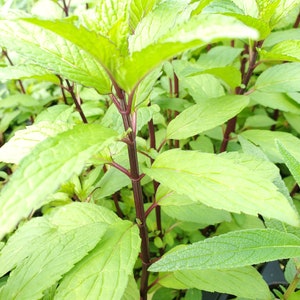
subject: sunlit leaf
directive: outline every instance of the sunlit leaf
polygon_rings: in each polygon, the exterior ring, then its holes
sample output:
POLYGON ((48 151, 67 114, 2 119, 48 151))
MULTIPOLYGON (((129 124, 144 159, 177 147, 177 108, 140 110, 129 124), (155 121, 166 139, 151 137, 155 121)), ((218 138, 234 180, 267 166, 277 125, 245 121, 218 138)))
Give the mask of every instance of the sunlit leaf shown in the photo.
POLYGON ((178 139, 183 139, 213 128, 217 126, 222 124, 240 112, 244 108, 245 108, 249 101, 246 96, 237 96, 227 95, 222 97, 201 101, 201 103, 194 105, 188 108, 181 113, 173 120, 169 124, 167 130, 167 138, 178 139))
POLYGON ((85 162, 97 151, 107 145, 108 139, 111 143, 111 138, 115 136, 115 132, 96 124, 84 124, 75 126, 70 130, 61 133, 40 143, 22 162, 17 170, 12 177, 9 183, 5 186, 0 195, 0 238, 13 229, 21 219, 26 217, 32 212, 47 202, 47 197, 57 189, 60 185, 71 177, 74 173, 79 174, 84 166, 85 162))
POLYGON ((140 240, 137 227, 132 225, 132 223, 127 221, 122 221, 110 226, 106 233, 96 247, 67 274, 63 279, 57 291, 56 297, 59 299, 72 299, 76 298, 85 299, 89 298, 94 299, 121 299, 124 292, 127 286, 128 280, 140 249, 140 240))
POLYGON ((200 202, 212 207, 238 213, 243 212, 252 215, 256 215, 259 213, 268 218, 275 218, 292 225, 299 225, 299 217, 297 213, 286 198, 278 191, 276 186, 267 178, 258 174, 245 165, 231 159, 207 153, 202 153, 194 151, 172 150, 163 153, 158 156, 150 169, 144 169, 145 173, 157 181, 178 193, 188 195, 194 202, 200 202))
POLYGON ((240 134, 244 137, 249 140, 255 144, 261 147, 261 148, 265 153, 271 161, 276 162, 282 163, 283 161, 282 157, 276 145, 275 141, 277 140, 283 143, 289 150, 294 157, 298 160, 300 160, 299 148, 300 146, 300 140, 296 137, 290 133, 286 132, 277 131, 261 130, 247 130, 240 134))
POLYGON ((25 156, 29 154, 32 149, 39 143, 44 140, 48 137, 57 135, 59 133, 67 130, 72 128, 72 125, 62 122, 51 123, 49 122, 40 122, 40 123, 29 126, 25 129, 17 131, 13 137, 6 143, 0 148, 0 161, 8 163, 13 163, 18 164, 25 156))
MULTIPOLYGON (((75 45, 55 34, 40 27, 22 20, 0 20, 0 44, 21 54, 32 60, 37 64, 53 72, 69 79, 87 86, 94 87, 107 94, 110 90, 110 84, 108 77, 99 63, 92 56, 75 45)), ((69 33, 69 27, 74 27, 70 22, 56 21, 57 22, 47 21, 43 21, 47 24, 57 27, 64 28, 65 33, 69 33)), ((81 39, 82 40, 86 36, 82 34, 81 39)), ((37 21, 37 19, 29 19, 32 21, 37 21)), ((104 53, 103 48, 99 52, 104 53)), ((96 49, 94 44, 93 48, 96 49)))
POLYGON ((185 246, 166 254, 149 268, 150 271, 155 272, 185 270, 232 268, 241 267, 260 263, 270 261, 292 257, 296 257, 300 255, 300 239, 292 234, 270 229, 252 229, 248 230, 236 231, 225 234, 198 242, 191 245, 185 246))
POLYGON ((54 213, 43 218, 37 218, 27 223, 16 232, 11 238, 7 244, 0 253, 1 269, 1 274, 4 274, 12 268, 16 267, 10 274, 8 281, 0 293, 0 297, 8 299, 40 299, 44 290, 52 285, 65 273, 70 270, 73 266, 93 249, 106 231, 108 224, 117 219, 116 216, 111 217, 112 213, 104 208, 99 207, 91 204, 74 203, 56 211, 54 213))
POLYGON ((285 163, 291 172, 295 179, 298 184, 300 184, 300 161, 295 158, 290 152, 288 148, 284 145, 284 141, 283 140, 283 145, 281 142, 277 141, 276 143, 281 154, 285 163))
POLYGON ((300 91, 300 63, 293 63, 276 65, 268 69, 261 74, 257 79, 255 85, 255 89, 260 91, 267 92, 291 92, 300 91))

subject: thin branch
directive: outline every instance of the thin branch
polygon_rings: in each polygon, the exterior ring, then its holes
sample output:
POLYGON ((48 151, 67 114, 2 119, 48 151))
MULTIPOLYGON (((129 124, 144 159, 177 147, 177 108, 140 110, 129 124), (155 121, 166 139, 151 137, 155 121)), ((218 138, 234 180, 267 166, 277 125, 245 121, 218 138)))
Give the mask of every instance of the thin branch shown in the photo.
POLYGON ((120 207, 119 202, 119 193, 117 192, 113 194, 112 197, 113 200, 116 208, 116 212, 117 214, 120 218, 124 218, 124 215, 120 207))
POLYGON ((67 98, 65 92, 65 90, 67 90, 63 85, 63 80, 60 75, 55 75, 59 78, 61 91, 62 93, 62 97, 65 104, 67 104, 67 98))
POLYGON ((111 162, 108 164, 114 167, 120 171, 131 179, 132 179, 131 173, 128 170, 122 166, 115 162, 111 162))
POLYGON ((299 27, 300 19, 300 13, 299 13, 295 22, 293 26, 293 28, 298 28, 299 27))
MULTIPOLYGON (((6 58, 11 66, 15 66, 14 65, 8 54, 6 49, 2 49, 2 53, 6 58)), ((22 94, 26 94, 26 91, 23 84, 21 80, 17 80, 17 81, 19 84, 21 91, 22 94)))
MULTIPOLYGON (((242 84, 242 86, 236 88, 236 94, 240 95, 244 94, 246 90, 254 70, 257 65, 256 61, 258 56, 258 53, 256 48, 260 48, 262 46, 263 42, 263 41, 254 42, 253 49, 249 49, 249 64, 247 72, 245 72, 245 68, 246 62, 245 58, 242 59, 241 66, 241 71, 243 75, 242 84)), ((228 143, 230 139, 230 134, 235 131, 236 124, 237 120, 237 116, 234 117, 228 121, 224 134, 223 140, 221 144, 220 151, 221 152, 222 152, 226 151, 228 143)), ((245 54, 248 49, 246 46, 243 54, 245 54)))
POLYGON ((74 89, 74 85, 71 85, 69 81, 69 80, 66 79, 66 81, 68 88, 68 92, 70 93, 74 103, 76 107, 76 109, 79 113, 83 122, 84 123, 88 123, 88 122, 82 109, 81 104, 81 100, 79 96, 75 94, 74 89))

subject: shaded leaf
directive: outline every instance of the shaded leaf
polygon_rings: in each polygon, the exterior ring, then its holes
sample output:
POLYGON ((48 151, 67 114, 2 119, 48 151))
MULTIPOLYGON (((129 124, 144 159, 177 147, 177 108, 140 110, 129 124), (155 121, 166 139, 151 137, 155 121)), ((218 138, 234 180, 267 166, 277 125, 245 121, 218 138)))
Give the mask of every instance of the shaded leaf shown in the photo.
MULTIPOLYGON (((253 296, 253 292, 255 289, 255 295, 256 299, 271 299, 268 286, 259 273, 254 267, 248 266, 238 268, 219 270, 188 270, 176 271, 168 276, 174 277, 187 288, 195 288, 211 292, 225 293, 237 296, 251 299, 253 296)), ((164 286, 164 277, 158 282, 164 286)), ((177 288, 174 285, 173 288, 177 288)))

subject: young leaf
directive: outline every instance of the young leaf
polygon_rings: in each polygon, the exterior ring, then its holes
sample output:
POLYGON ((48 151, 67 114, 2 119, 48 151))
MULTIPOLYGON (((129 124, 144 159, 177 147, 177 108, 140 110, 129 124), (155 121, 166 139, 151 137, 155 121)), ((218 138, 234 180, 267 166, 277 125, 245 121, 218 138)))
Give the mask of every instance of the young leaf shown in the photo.
POLYGON ((188 108, 181 113, 173 120, 169 124, 167 128, 167 139, 183 139, 198 134, 202 132, 213 128, 222 124, 240 112, 244 108, 245 108, 249 101, 247 97, 243 96, 231 95, 227 95, 222 97, 200 101, 203 103, 194 105, 188 108))
POLYGON ((267 21, 263 20, 259 14, 258 8, 257 4, 255 0, 247 0, 249 1, 237 0, 233 1, 229 0, 224 0, 220 1, 212 2, 209 6, 204 9, 205 12, 214 13, 219 13, 225 15, 234 17, 242 22, 248 26, 256 29, 259 33, 259 39, 265 39, 269 34, 271 29, 267 21))
POLYGON ((98 245, 64 277, 57 291, 56 298, 59 299, 104 299, 121 299, 127 286, 129 276, 132 272, 135 261, 140 250, 140 240, 137 226, 133 226, 131 222, 123 221, 114 224, 110 226, 98 245))
POLYGON ((282 142, 276 141, 277 146, 282 156, 284 161, 287 166, 298 184, 299 186, 300 182, 300 162, 292 155, 288 149, 284 144, 284 140, 282 145, 282 142))
MULTIPOLYGON (((139 80, 140 80, 151 70, 152 70, 162 62, 179 54, 186 50, 197 47, 203 46, 207 43, 224 38, 240 38, 247 37, 256 39, 257 35, 256 31, 246 26, 241 22, 231 17, 219 15, 205 14, 204 15, 194 16, 188 21, 173 28, 166 34, 159 39, 158 39, 156 43, 144 48, 140 51, 133 52, 131 57, 128 58, 121 67, 121 71, 117 75, 118 81, 125 90, 131 90, 139 80)), ((164 27, 163 20, 161 20, 160 26, 164 27)))
MULTIPOLYGON (((34 61, 39 65, 57 74, 84 85, 94 87, 103 93, 110 93, 110 83, 107 75, 97 60, 74 44, 49 31, 30 23, 21 20, 0 20, 0 45, 18 52, 24 56, 34 61)), ((68 22, 59 22, 55 23, 51 21, 43 21, 57 27, 63 28, 64 31, 68 32, 68 27, 73 26, 68 22)), ((104 53, 104 48, 100 48, 99 53, 104 53)), ((29 19, 33 22, 38 20, 33 19, 29 19)), ((96 50, 96 44, 92 47, 96 50)), ((85 36, 83 34, 81 41, 85 36)))
POLYGON ((295 8, 296 10, 298 6, 299 8, 299 0, 280 0, 272 17, 270 22, 272 27, 273 28, 278 26, 282 20, 286 18, 295 8))
POLYGON ((116 134, 115 132, 96 124, 85 124, 74 126, 74 128, 47 139, 35 147, 31 154, 24 159, 17 170, 13 175, 9 183, 4 187, 0 196, 0 235, 0 239, 14 228, 21 219, 28 216, 31 212, 38 208, 47 202, 47 197, 74 174, 79 174, 87 160, 97 151, 101 150, 116 134))
MULTIPOLYGON (((270 292, 268 286, 258 271, 253 267, 248 266, 244 267, 230 269, 208 270, 186 270, 176 271, 170 275, 174 277, 181 283, 185 285, 185 288, 196 288, 207 291, 231 294, 237 296, 251 299, 253 296, 253 292, 255 289, 255 295, 256 299, 266 299, 270 300, 270 292)), ((164 277, 158 282, 164 286, 164 277)))
POLYGON ((257 79, 255 85, 255 89, 264 92, 293 92, 300 91, 300 63, 293 63, 276 65, 268 69, 261 74, 257 79))
POLYGON ((182 270, 197 270, 232 268, 240 267, 274 260, 300 256, 300 239, 292 234, 270 229, 251 229, 249 230, 235 231, 215 237, 183 247, 166 254, 148 269, 152 272, 160 272, 182 270))
POLYGON ((130 10, 129 17, 130 15, 129 25, 132 32, 134 32, 137 26, 144 17, 151 11, 154 6, 158 1, 156 0, 134 0, 130 2, 130 10))
POLYGON ((299 216, 284 196, 278 191, 276 186, 267 178, 258 174, 253 170, 228 158, 223 158, 214 154, 202 153, 192 151, 170 150, 159 155, 155 160, 151 168, 143 171, 157 181, 178 193, 187 195, 196 202, 201 202, 212 207, 238 213, 243 212, 252 215, 256 215, 259 213, 266 217, 278 219, 292 225, 299 225, 299 216))

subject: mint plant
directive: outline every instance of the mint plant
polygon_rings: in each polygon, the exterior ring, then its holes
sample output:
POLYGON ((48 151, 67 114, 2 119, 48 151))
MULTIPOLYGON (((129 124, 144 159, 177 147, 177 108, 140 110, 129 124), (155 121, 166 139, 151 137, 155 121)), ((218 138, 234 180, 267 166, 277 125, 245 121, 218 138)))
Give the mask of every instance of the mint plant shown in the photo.
POLYGON ((90 2, 85 5, 70 2, 44 0, 25 7, 14 7, 13 2, 3 6, 0 22, 0 43, 2 50, 0 101, 0 176, 1 180, 0 209, 0 299, 199 299, 202 291, 216 291, 248 299, 288 299, 297 295, 300 251, 299 183, 300 57, 299 12, 300 0, 205 1, 131 0, 90 2), (273 293, 258 271, 259 263, 287 258, 286 277, 290 285, 273 293), (40 8, 45 5, 50 9, 47 17, 40 8))

